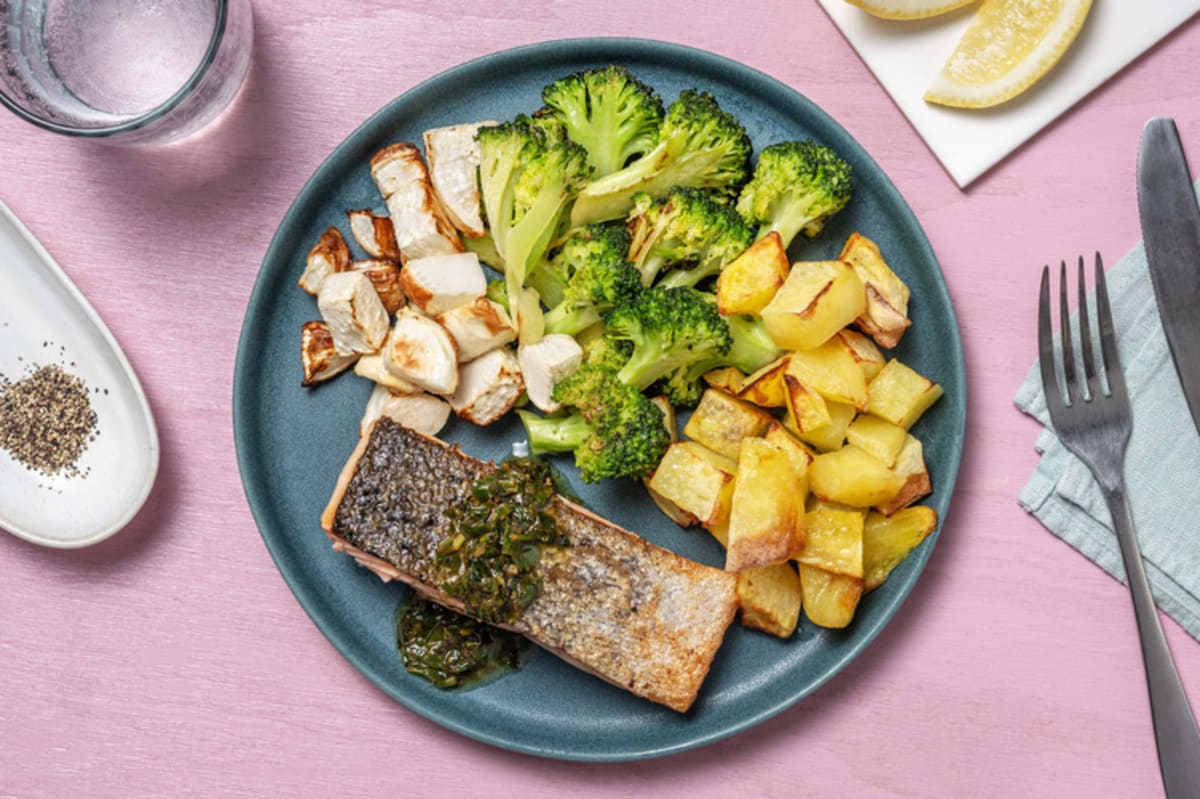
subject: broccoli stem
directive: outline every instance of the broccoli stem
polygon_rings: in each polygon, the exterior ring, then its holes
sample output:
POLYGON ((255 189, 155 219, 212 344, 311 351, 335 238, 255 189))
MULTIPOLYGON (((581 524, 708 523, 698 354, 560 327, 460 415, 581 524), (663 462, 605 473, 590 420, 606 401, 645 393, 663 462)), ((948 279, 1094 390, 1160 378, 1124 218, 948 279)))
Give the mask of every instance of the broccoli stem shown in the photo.
POLYGON ((592 428, 579 413, 564 417, 543 417, 526 410, 517 411, 525 429, 532 453, 538 454, 573 451, 583 444, 592 433, 592 428))

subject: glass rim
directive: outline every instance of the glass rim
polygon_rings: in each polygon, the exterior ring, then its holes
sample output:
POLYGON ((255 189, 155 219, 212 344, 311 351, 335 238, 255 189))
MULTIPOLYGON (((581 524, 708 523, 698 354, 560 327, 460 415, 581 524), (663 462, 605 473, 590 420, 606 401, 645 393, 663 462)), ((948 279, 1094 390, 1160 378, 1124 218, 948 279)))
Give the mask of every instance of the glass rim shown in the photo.
POLYGON ((217 0, 214 26, 205 54, 193 72, 178 90, 163 102, 142 114, 118 124, 92 128, 86 128, 66 125, 43 118, 22 107, 0 87, 0 103, 26 121, 52 132, 83 138, 104 138, 139 130, 161 118, 180 105, 192 92, 206 74, 214 62, 224 36, 227 23, 229 0, 217 0))

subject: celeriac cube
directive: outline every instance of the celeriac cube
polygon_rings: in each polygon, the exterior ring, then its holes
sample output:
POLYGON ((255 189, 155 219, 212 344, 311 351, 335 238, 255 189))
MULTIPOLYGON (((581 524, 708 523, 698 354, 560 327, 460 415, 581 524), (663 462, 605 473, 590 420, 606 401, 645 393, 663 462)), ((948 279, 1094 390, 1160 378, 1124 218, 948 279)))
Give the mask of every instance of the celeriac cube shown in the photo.
POLYGON ((485 295, 487 284, 486 277, 476 255, 471 252, 408 259, 400 272, 400 281, 405 293, 412 304, 429 316, 437 316, 485 295))
POLYGON ((322 234, 317 243, 307 254, 305 269, 298 282, 299 286, 307 292, 315 296, 319 293, 321 283, 328 275, 349 269, 351 260, 350 252, 339 230, 335 227, 330 227, 322 234))
POLYGON ((394 262, 383 260, 364 260, 352 262, 351 268, 366 275, 374 287, 388 314, 393 314, 405 305, 406 301, 405 295, 401 286, 399 268, 394 262))
POLYGON ((843 261, 799 262, 792 266, 787 279, 761 313, 765 327, 776 344, 783 349, 802 350, 818 347, 861 314, 866 304, 865 288, 852 267, 843 261))
POLYGON ((383 349, 384 363, 388 371, 406 381, 436 394, 451 395, 457 388, 459 379, 456 347, 452 337, 439 323, 410 308, 404 308, 397 315, 395 323, 383 349))
POLYGON ((867 409, 870 413, 908 429, 913 425, 920 416, 942 396, 943 391, 940 386, 896 359, 891 359, 868 385, 869 399, 867 409))
POLYGON ((371 353, 379 350, 387 336, 389 316, 370 280, 364 273, 356 271, 346 271, 330 274, 323 279, 317 298, 318 307, 329 328, 336 351, 341 355, 356 353, 371 353))
POLYGON ((481 127, 495 125, 494 120, 429 129, 424 132, 423 137, 432 185, 446 215, 456 228, 470 238, 482 237, 486 231, 482 217, 477 173, 480 161, 480 147, 475 137, 481 127))
POLYGON ((779 234, 773 231, 765 237, 755 242, 721 270, 716 282, 717 307, 720 313, 726 315, 747 313, 758 314, 772 298, 788 276, 789 262, 779 234))
POLYGON ((403 426, 431 436, 436 435, 444 426, 451 412, 450 406, 443 400, 423 392, 408 394, 392 392, 383 385, 377 385, 368 400, 363 417, 360 423, 360 435, 366 435, 375 421, 382 416, 387 416, 403 426))
POLYGON ((384 198, 403 260, 463 252, 463 247, 454 227, 447 218, 434 193, 428 172, 418 149, 410 143, 400 142, 388 146, 374 155, 369 166, 377 187, 384 198))
POLYGON ((354 373, 389 389, 394 393, 417 393, 421 391, 419 387, 393 374, 385 367, 383 352, 360 356, 354 367, 354 373))
POLYGON ((398 262, 401 256, 391 219, 387 216, 376 216, 369 208, 346 211, 352 235, 359 246, 373 258, 398 262))
POLYGON ((489 425, 506 414, 513 406, 524 390, 521 370, 516 358, 506 346, 492 350, 460 367, 458 387, 449 401, 452 408, 458 416, 476 425, 483 426, 489 425))
POLYGON ((460 363, 466 363, 487 352, 510 342, 516 338, 516 328, 503 307, 485 297, 478 297, 471 301, 441 314, 437 319, 454 337, 458 350, 460 363))
POLYGON ((302 386, 311 386, 337 375, 353 364, 358 356, 354 354, 341 355, 337 353, 328 325, 322 321, 310 321, 303 325, 301 331, 301 354, 303 373, 302 386))
POLYGON ((761 436, 773 420, 771 416, 761 409, 738 399, 723 391, 710 388, 705 391, 699 403, 683 429, 683 434, 714 451, 732 460, 738 460, 742 439, 751 436, 761 436))
POLYGON ((525 378, 525 388, 531 402, 546 414, 559 410, 561 404, 553 398, 553 389, 558 382, 578 369, 583 359, 583 350, 573 337, 563 334, 551 334, 532 344, 521 345, 518 350, 518 359, 525 378))
POLYGON ((866 508, 886 503, 898 494, 906 479, 894 472, 877 459, 857 448, 847 446, 838 450, 819 454, 815 457, 809 471, 810 489, 813 495, 825 501, 838 503, 858 508, 866 508))

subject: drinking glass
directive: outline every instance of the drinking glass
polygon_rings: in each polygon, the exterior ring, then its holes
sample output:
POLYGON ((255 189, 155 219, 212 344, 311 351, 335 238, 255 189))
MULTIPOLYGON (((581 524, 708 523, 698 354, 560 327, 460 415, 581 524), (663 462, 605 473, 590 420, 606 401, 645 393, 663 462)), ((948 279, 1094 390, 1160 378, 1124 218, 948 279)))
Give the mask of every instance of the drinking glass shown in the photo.
POLYGON ((51 131, 120 144, 156 144, 177 140, 206 126, 230 103, 244 79, 250 60, 253 21, 249 0, 0 0, 0 101, 22 118, 51 131))

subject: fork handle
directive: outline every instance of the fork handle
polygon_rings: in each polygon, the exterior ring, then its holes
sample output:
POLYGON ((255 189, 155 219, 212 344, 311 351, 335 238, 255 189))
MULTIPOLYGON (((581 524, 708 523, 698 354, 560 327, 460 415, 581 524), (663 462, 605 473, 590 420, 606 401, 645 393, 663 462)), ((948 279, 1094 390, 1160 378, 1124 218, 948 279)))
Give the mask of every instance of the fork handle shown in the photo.
POLYGON ((1159 761, 1167 799, 1200 798, 1200 734, 1185 692, 1167 645, 1150 590, 1128 504, 1123 489, 1105 491, 1105 496, 1117 535, 1134 607, 1146 674, 1159 761))

